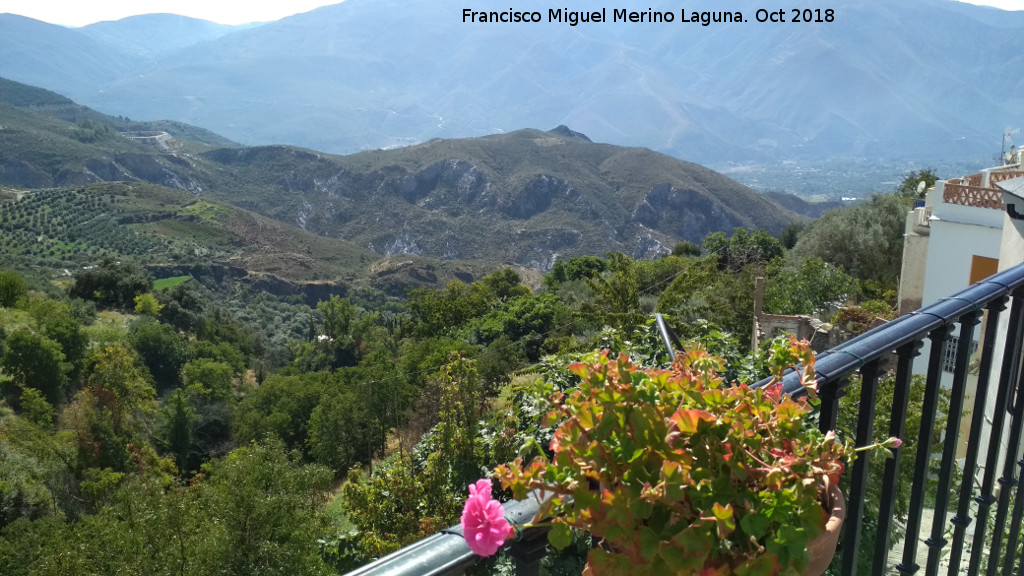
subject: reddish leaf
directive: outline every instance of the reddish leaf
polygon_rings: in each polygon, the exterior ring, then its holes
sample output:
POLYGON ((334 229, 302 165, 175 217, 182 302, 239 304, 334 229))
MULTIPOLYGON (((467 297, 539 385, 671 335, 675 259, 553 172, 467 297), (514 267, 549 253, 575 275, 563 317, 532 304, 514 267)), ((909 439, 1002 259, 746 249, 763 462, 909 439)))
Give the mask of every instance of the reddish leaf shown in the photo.
POLYGON ((678 426, 680 431, 684 434, 692 434, 698 431, 699 421, 704 421, 714 423, 717 419, 711 414, 702 410, 690 409, 692 410, 678 410, 673 414, 672 419, 678 426))

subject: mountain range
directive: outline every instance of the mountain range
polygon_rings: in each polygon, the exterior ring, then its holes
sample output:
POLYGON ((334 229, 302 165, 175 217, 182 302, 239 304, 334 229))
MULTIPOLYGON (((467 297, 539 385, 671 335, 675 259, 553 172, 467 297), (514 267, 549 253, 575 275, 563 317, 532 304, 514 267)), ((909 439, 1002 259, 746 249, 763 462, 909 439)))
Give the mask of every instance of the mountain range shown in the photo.
MULTIPOLYGON (((713 163, 854 157, 903 158, 930 161, 946 158, 992 158, 1006 129, 1024 125, 1024 79, 1013 72, 1024 64, 1024 12, 1007 12, 945 0, 836 0, 828 5, 833 21, 807 22, 757 23, 757 2, 738 0, 713 8, 742 12, 747 23, 683 24, 678 3, 658 0, 631 9, 673 12, 674 23, 547 23, 549 5, 535 0, 521 0, 514 9, 541 11, 546 21, 527 24, 463 23, 463 5, 450 0, 349 0, 259 26, 227 27, 171 15, 142 16, 71 29, 10 15, 0 15, 0 76, 47 88, 109 114, 146 119, 165 118, 203 127, 243 144, 289 144, 336 153, 409 145, 437 137, 452 138, 496 134, 530 126, 568 125, 598 141, 646 147, 698 162, 713 163)), ((594 5, 568 4, 564 10, 590 10, 594 5)))
POLYGON ((815 215, 815 207, 794 197, 769 198, 707 168, 646 149, 594 143, 586 135, 563 126, 547 131, 529 129, 470 139, 436 139, 413 146, 341 156, 288 146, 242 147, 203 129, 172 122, 137 122, 105 115, 46 90, 0 79, 0 185, 29 189, 84 186, 105 182, 142 182, 179 190, 203 200, 228 204, 320 236, 354 244, 347 252, 391 256, 419 256, 451 261, 480 261, 549 269, 557 259, 619 251, 641 259, 666 253, 679 241, 699 242, 706 234, 741 227, 779 232, 787 223, 815 215))

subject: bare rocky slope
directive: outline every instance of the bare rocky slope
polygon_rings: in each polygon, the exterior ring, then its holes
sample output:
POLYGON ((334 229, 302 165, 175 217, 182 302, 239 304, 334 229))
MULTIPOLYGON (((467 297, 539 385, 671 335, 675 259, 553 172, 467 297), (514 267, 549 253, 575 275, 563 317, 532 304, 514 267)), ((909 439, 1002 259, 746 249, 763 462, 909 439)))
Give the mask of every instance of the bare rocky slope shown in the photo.
POLYGON ((224 147, 214 134, 179 124, 141 123, 108 117, 45 92, 14 83, 0 83, 0 98, 19 105, 0 102, 0 184, 26 188, 85 185, 108 181, 140 181, 183 190, 200 197, 232 204, 326 237, 344 239, 383 256, 405 255, 511 264, 547 269, 556 259, 620 251, 638 258, 657 257, 682 240, 698 242, 709 233, 743 227, 779 232, 789 221, 802 219, 796 206, 787 208, 712 170, 645 149, 594 143, 584 135, 562 126, 550 131, 526 129, 507 134, 467 139, 435 140, 413 146, 338 156, 286 146, 224 147), (202 142, 188 140, 194 133, 202 142))
POLYGON ((741 227, 766 229, 776 234, 786 223, 802 218, 775 202, 711 170, 648 150, 593 143, 583 135, 561 127, 551 131, 525 129, 508 134, 469 139, 435 140, 415 146, 336 157, 283 147, 217 149, 204 153, 218 197, 324 235, 343 237, 383 254, 412 253, 451 259, 498 260, 545 269, 561 258, 618 250, 641 259, 657 256, 683 240, 698 242, 709 233, 741 227))

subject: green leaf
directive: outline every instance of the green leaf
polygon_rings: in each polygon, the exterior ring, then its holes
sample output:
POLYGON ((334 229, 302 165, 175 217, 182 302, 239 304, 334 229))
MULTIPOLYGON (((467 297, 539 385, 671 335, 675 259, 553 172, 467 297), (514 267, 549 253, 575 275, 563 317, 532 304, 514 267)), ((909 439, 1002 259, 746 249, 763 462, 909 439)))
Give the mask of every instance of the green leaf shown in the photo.
POLYGON ((776 574, 781 568, 778 557, 770 552, 766 552, 756 556, 748 562, 735 568, 735 574, 738 576, 768 576, 776 574))
POLYGON ((735 530, 736 526, 732 505, 730 504, 723 506, 716 502, 713 507, 712 511, 716 520, 716 527, 719 540, 725 540, 735 530))
POLYGON ((666 497, 674 501, 680 501, 684 496, 683 466, 679 463, 667 459, 662 465, 661 478, 666 487, 666 497))
POLYGON ((683 550, 674 546, 669 545, 667 546, 662 546, 658 553, 668 565, 675 567, 681 567, 685 565, 687 561, 687 557, 683 550))
POLYGON ((651 503, 641 498, 637 498, 629 503, 629 512, 638 519, 645 519, 649 518, 653 511, 654 507, 651 503))
POLYGON ((641 552, 645 559, 649 561, 658 553, 658 549, 662 542, 658 534, 648 527, 644 527, 640 532, 639 536, 641 547, 641 552))
POLYGON ((770 527, 770 520, 766 517, 760 514, 752 513, 743 516, 740 520, 740 525, 743 531, 748 535, 756 539, 760 539, 766 535, 770 527))
MULTIPOLYGON (((703 565, 712 548, 712 542, 713 538, 711 534, 704 525, 700 524, 690 526, 672 538, 672 543, 681 550, 688 560, 687 565, 692 566, 699 567, 703 565)), ((685 564, 679 564, 680 569, 684 568, 685 564)))
POLYGON ((809 539, 806 531, 800 528, 787 524, 780 527, 780 535, 784 540, 789 556, 794 558, 798 558, 806 554, 806 546, 809 539))
POLYGON ((586 431, 590 431, 594 425, 594 414, 592 410, 583 409, 576 414, 576 418, 581 428, 586 431))
POLYGON ((558 550, 562 550, 571 544, 572 538, 571 530, 568 525, 560 522, 555 522, 548 534, 548 540, 550 544, 558 550))
POLYGON ((595 491, 591 490, 585 484, 573 491, 574 505, 579 509, 591 509, 597 507, 599 503, 599 494, 595 491))

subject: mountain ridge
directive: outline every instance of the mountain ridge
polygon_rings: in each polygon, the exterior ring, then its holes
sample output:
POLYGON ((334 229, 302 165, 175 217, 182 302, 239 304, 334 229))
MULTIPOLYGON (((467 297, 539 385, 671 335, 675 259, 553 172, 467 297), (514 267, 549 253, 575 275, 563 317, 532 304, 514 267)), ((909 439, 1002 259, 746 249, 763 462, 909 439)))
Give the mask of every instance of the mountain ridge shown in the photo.
POLYGON ((149 60, 153 60, 165 54, 214 39, 251 26, 231 26, 175 14, 162 13, 133 16, 115 21, 98 22, 76 29, 89 37, 112 46, 127 54, 149 60))
MULTIPOLYGON (((168 118, 203 126, 250 146, 282 142, 337 153, 417 143, 436 137, 472 137, 532 126, 569 125, 597 140, 642 146, 705 163, 844 156, 924 159, 986 158, 997 149, 1003 129, 1024 123, 1021 80, 1006 72, 1024 55, 1024 13, 1002 12, 943 0, 869 1, 836 0, 833 22, 768 25, 752 21, 758 5, 752 0, 737 0, 729 9, 742 10, 749 23, 705 26, 610 24, 469 25, 459 22, 460 6, 452 0, 414 2, 351 0, 252 28, 236 30, 146 59, 119 52, 105 71, 90 68, 105 59, 88 55, 116 49, 109 43, 56 52, 41 39, 85 31, 17 33, 24 21, 0 18, 0 50, 16 57, 0 60, 0 75, 52 89, 97 108, 137 117, 168 118)), ((519 8, 547 10, 540 0, 525 0, 519 8)), ((668 0, 651 4, 651 10, 677 10, 668 0)), ((134 22, 121 22, 122 35, 131 36, 134 22)))
MULTIPOLYGON (((556 258, 620 251, 642 258, 667 252, 677 240, 700 241, 707 233, 739 227, 762 228, 777 233, 788 222, 802 218, 772 201, 711 170, 648 150, 593 143, 575 137, 565 138, 549 131, 525 129, 505 134, 469 139, 437 140, 393 150, 365 152, 334 158, 277 147, 211 150, 203 155, 227 168, 256 155, 266 155, 256 167, 272 171, 277 156, 304 156, 312 164, 304 181, 282 179, 267 171, 257 179, 264 182, 262 195, 274 186, 280 195, 272 204, 279 210, 273 217, 288 221, 301 221, 304 227, 325 235, 341 234, 380 253, 412 252, 448 258, 495 259, 548 269, 556 258), (364 201, 379 208, 365 213, 356 209, 364 201), (494 239, 490 243, 475 247, 473 238, 494 239)), ((242 188, 230 191, 226 182, 220 193, 247 208, 258 209, 240 196, 242 188)))
MULTIPOLYGON (((548 270, 556 259, 618 251, 642 258, 666 253, 680 240, 698 242, 708 233, 741 227, 765 229, 775 233, 800 215, 714 171, 646 149, 594 143, 585 135, 562 125, 550 131, 528 129, 471 139, 435 140, 403 148, 337 156, 289 146, 227 147, 181 140, 163 131, 139 133, 138 127, 156 128, 160 123, 136 123, 109 117, 72 103, 51 108, 0 104, 0 184, 33 188, 92 184, 105 181, 142 181, 180 189, 200 197, 231 204, 326 237, 343 238, 381 256, 414 255, 443 259, 503 262, 548 270), (48 114, 55 110, 58 116, 73 113, 83 119, 73 123, 48 114)), ((0 83, 0 94, 15 92, 16 83, 0 83)), ((38 91, 41 102, 53 98, 49 91, 38 91)), ((182 134, 206 132, 185 126, 182 134)))

